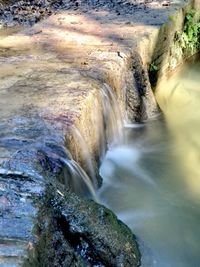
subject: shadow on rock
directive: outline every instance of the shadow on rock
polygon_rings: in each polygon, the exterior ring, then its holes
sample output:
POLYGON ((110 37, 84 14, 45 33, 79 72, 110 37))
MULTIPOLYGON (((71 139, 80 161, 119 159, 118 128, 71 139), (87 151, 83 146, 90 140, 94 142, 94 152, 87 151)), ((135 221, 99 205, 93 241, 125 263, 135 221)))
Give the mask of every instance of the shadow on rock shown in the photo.
POLYGON ((30 255, 29 260, 26 261, 25 266, 97 266, 101 267, 106 266, 110 266, 131 267, 140 265, 140 256, 134 236, 127 226, 122 223, 112 212, 103 206, 94 202, 94 201, 81 198, 69 191, 63 192, 63 189, 53 185, 48 185, 45 195, 41 198, 38 217, 38 222, 35 229, 38 239, 36 246, 30 255))

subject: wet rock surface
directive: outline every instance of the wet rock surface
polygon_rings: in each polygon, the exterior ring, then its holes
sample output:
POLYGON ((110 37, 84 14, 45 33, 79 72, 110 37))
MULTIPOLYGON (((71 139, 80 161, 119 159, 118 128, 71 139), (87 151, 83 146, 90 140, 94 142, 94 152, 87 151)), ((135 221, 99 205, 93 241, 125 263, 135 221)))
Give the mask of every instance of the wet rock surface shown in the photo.
MULTIPOLYGON (((71 160, 71 156, 65 148, 62 127, 55 132, 48 120, 44 121, 41 117, 35 114, 35 109, 25 109, 6 122, 2 120, 0 131, 1 141, 0 186, 0 255, 1 259, 0 263, 4 266, 97 266, 133 266, 132 262, 138 267, 140 258, 135 239, 130 230, 117 219, 115 215, 104 207, 92 201, 80 197, 69 191, 71 180, 69 172, 63 172, 66 167, 65 162, 71 160), (57 180, 66 184, 62 186, 57 180), (24 112, 26 110, 26 117, 24 112)), ((3 116, 8 117, 7 112, 3 116)), ((81 194, 87 194, 86 190, 81 194)))
POLYGON ((10 170, 9 174, 0 174, 0 244, 0 266, 22 266, 25 258, 28 257, 28 252, 33 246, 35 239, 32 232, 34 225, 34 219, 37 213, 37 210, 33 202, 43 192, 44 188, 44 184, 42 184, 42 181, 36 181, 30 177, 25 177, 16 173, 12 173, 10 170))
POLYGON ((73 193, 68 191, 64 193, 62 190, 51 185, 47 187, 46 195, 41 200, 40 212, 38 214, 38 223, 36 231, 40 238, 35 248, 35 256, 27 261, 25 266, 49 266, 49 262, 53 266, 97 266, 101 267, 106 266, 139 266, 140 261, 140 257, 136 243, 135 238, 129 229, 120 221, 118 221, 116 216, 109 210, 91 200, 87 200, 79 197, 73 193))
POLYGON ((1 65, 0 80, 0 188, 1 192, 0 201, 2 223, 0 225, 0 253, 2 266, 19 265, 26 259, 27 266, 41 266, 42 261, 47 266, 91 266, 135 266, 139 264, 138 250, 132 234, 110 211, 91 201, 80 198, 68 191, 64 193, 63 187, 55 182, 57 179, 69 187, 71 181, 69 176, 63 175, 64 163, 72 158, 65 148, 70 151, 74 159, 87 169, 88 165, 84 160, 86 156, 81 151, 86 147, 97 163, 102 139, 100 135, 105 122, 102 118, 102 88, 110 88, 114 95, 123 115, 127 112, 125 104, 129 104, 129 119, 140 121, 154 114, 157 110, 146 73, 147 65, 151 61, 151 56, 159 26, 167 21, 169 14, 177 8, 176 4, 168 6, 159 1, 136 3, 132 1, 60 1, 57 7, 50 1, 21 1, 1 8, 0 19, 4 25, 11 26, 19 24, 30 25, 62 7, 68 9, 16 34, 6 34, 0 41, 0 61, 1 65), (72 136, 71 128, 78 129, 83 138, 84 142, 72 136), (20 2, 23 9, 19 12, 20 2), (148 107, 150 101, 153 106, 148 107), (51 184, 55 184, 53 190, 51 184), (140 78, 144 74, 144 79, 140 78))
POLYGON ((122 222, 118 221, 116 216, 109 210, 91 200, 87 200, 76 195, 68 190, 56 181, 56 177, 62 172, 62 163, 57 160, 48 157, 40 151, 33 150, 31 151, 21 151, 0 169, 0 215, 1 219, 0 228, 0 263, 3 266, 94 266, 139 266, 140 258, 135 238, 131 232, 122 222), (54 173, 52 170, 52 163, 54 166, 54 173))
POLYGON ((0 248, 0 264, 3 266, 22 266, 24 261, 28 257, 28 253, 34 248, 34 244, 37 240, 36 236, 32 233, 34 228, 38 211, 37 203, 42 195, 43 195, 46 188, 47 177, 51 177, 55 179, 55 172, 57 176, 61 170, 61 164, 58 165, 58 162, 54 161, 54 166, 57 166, 53 172, 51 166, 52 160, 47 158, 47 156, 43 152, 36 149, 28 150, 23 149, 17 151, 13 156, 13 157, 3 161, 0 170, 0 248))

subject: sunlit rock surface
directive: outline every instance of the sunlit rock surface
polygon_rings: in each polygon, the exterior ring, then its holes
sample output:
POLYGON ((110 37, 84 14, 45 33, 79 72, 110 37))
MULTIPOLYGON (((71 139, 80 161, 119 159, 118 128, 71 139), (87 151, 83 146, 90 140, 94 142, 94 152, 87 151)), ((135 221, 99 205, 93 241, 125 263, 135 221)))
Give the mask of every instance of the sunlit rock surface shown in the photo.
MULTIPOLYGON (((101 138, 99 134, 102 124, 102 103, 101 90, 105 85, 110 87, 116 96, 123 117, 138 121, 145 120, 156 112, 157 108, 150 86, 147 74, 147 64, 151 62, 151 57, 159 35, 159 27, 166 22, 169 15, 179 9, 185 2, 173 2, 169 5, 158 4, 158 1, 152 1, 147 8, 135 8, 133 4, 129 5, 130 12, 112 12, 112 8, 107 6, 105 2, 95 10, 92 5, 85 5, 87 12, 82 9, 64 11, 49 18, 31 28, 0 31, 0 123, 0 161, 1 191, 0 202, 2 217, 0 222, 1 246, 1 259, 3 266, 10 266, 20 264, 28 252, 34 254, 35 248, 35 239, 34 232, 38 210, 38 198, 46 192, 46 182, 53 181, 62 175, 63 163, 60 159, 71 157, 65 150, 66 146, 73 156, 87 171, 87 165, 81 152, 81 142, 77 142, 72 134, 72 127, 77 128, 82 136, 94 163, 98 161, 101 138)), ((113 256, 101 263, 108 265, 109 259, 113 266, 117 266, 113 256)), ((62 234, 58 242, 64 238, 62 234)), ((78 256, 80 261, 84 260, 78 256)))

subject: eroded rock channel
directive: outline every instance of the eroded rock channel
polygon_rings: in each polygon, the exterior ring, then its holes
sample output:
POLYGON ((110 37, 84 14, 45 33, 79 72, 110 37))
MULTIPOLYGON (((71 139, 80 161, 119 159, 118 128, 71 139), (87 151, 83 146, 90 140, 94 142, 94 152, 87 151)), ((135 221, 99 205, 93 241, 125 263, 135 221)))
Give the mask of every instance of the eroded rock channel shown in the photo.
POLYGON ((71 1, 45 1, 19 1, 19 2, 1 7, 0 16, 2 28, 0 32, 0 117, 0 206, 1 210, 0 227, 0 266, 131 266, 139 266, 141 257, 135 235, 110 210, 92 200, 102 181, 98 173, 99 164, 106 150, 112 141, 118 142, 123 120, 140 122, 146 120, 157 112, 158 108, 152 92, 148 74, 148 65, 155 59, 166 58, 169 53, 160 43, 160 54, 154 52, 161 37, 168 43, 172 42, 175 30, 181 27, 188 6, 191 7, 191 3, 156 1, 144 2, 132 1, 71 1), (178 23, 160 28, 173 13, 177 11, 178 23), (14 27, 15 25, 35 25, 28 28, 14 27), (53 13, 57 13, 37 24, 33 24, 53 13), (4 26, 14 26, 11 30, 4 26), (31 5, 35 10, 33 15, 31 5))

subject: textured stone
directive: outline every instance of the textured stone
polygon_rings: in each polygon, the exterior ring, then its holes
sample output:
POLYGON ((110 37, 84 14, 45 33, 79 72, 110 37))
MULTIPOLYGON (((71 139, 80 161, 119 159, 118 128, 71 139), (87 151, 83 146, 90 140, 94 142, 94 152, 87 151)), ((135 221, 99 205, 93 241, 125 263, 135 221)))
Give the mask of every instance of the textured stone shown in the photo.
POLYGON ((140 256, 135 239, 129 228, 122 223, 111 211, 91 200, 82 199, 74 194, 69 192, 61 194, 56 187, 51 185, 48 188, 44 197, 41 201, 40 211, 38 215, 38 219, 37 232, 39 237, 39 241, 36 245, 36 253, 27 261, 26 266, 37 266, 61 266, 113 266, 120 267, 125 266, 129 267, 139 266, 140 262, 140 256))
MULTIPOLYGON (((91 266, 90 260, 85 261, 86 257, 91 257, 91 247, 94 252, 92 262, 98 262, 99 266, 119 266, 123 264, 131 266, 130 260, 136 255, 135 266, 139 263, 137 249, 128 229, 117 221, 116 217, 106 209, 89 201, 81 200, 70 193, 66 196, 56 183, 54 193, 49 185, 57 179, 66 182, 63 176, 63 162, 71 157, 79 162, 89 174, 88 162, 82 151, 87 147, 93 163, 98 163, 102 138, 99 133, 104 125, 102 110, 102 88, 110 88, 115 96, 123 118, 127 114, 130 121, 142 121, 154 115, 157 109, 148 79, 147 71, 148 65, 154 57, 158 59, 158 53, 164 55, 161 62, 166 56, 162 43, 159 47, 160 40, 166 40, 166 44, 170 43, 176 28, 168 22, 165 29, 159 27, 168 21, 168 16, 176 11, 183 16, 181 8, 188 2, 173 2, 169 5, 165 2, 154 1, 141 5, 132 1, 117 1, 115 10, 111 1, 74 1, 74 7, 70 1, 65 1, 67 9, 27 29, 16 29, 17 33, 4 29, 0 31, 0 62, 1 66, 0 77, 0 163, 1 189, 0 202, 1 212, 0 231, 2 264, 9 266, 17 258, 15 266, 28 257, 27 264, 44 262, 47 266, 50 261, 56 266, 64 264, 74 266, 91 266), (47 206, 47 211, 42 218, 42 211, 50 194, 50 202, 55 200, 55 206, 47 206), (70 236, 78 236, 79 243, 73 244, 66 237, 66 228, 70 236), (77 128, 82 137, 82 141, 72 134, 77 128), (120 233, 120 244, 116 243, 117 234, 116 225, 120 233), (100 227, 99 222, 104 222, 107 228, 100 227), (66 202, 56 196, 61 193, 66 202), (114 228, 108 221, 108 217, 112 221, 114 228), (112 239, 116 248, 113 252, 112 239), (86 224, 90 225, 92 229, 87 229, 86 224), (123 243, 122 252, 118 252, 123 243), (109 234, 113 232, 114 240, 109 234), (88 234, 91 240, 86 240, 88 234), (126 253, 130 249, 130 255, 126 253), (78 210, 81 205, 82 211, 78 210)), ((3 9, 8 16, 10 11, 3 9)), ((27 1, 29 7, 31 1, 27 1)))

